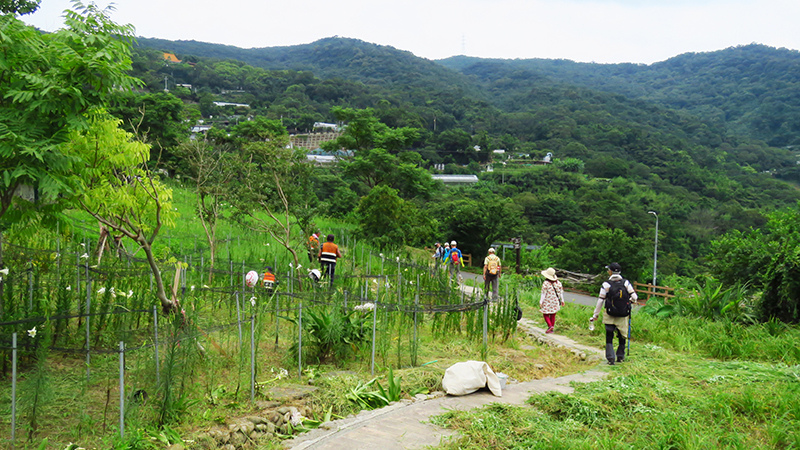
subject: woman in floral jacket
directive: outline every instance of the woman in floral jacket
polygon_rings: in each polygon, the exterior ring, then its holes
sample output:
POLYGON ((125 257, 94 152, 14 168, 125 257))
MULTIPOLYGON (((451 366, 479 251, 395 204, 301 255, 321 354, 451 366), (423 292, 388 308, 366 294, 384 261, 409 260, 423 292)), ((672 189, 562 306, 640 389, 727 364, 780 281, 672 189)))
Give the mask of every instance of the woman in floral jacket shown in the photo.
POLYGON ((556 276, 555 269, 551 267, 541 272, 545 279, 542 285, 540 301, 539 305, 545 321, 548 326, 546 333, 553 333, 556 314, 565 303, 563 295, 563 286, 556 276))

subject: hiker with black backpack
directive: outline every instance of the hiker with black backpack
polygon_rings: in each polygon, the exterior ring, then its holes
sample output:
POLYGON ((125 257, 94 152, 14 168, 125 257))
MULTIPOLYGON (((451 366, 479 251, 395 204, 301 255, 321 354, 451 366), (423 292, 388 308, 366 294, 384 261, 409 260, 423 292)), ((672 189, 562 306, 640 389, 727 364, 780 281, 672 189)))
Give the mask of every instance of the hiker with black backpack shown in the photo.
POLYGON ((601 310, 605 306, 603 313, 603 322, 605 326, 606 340, 606 357, 609 365, 613 365, 617 362, 624 362, 625 355, 626 336, 629 336, 628 331, 632 303, 637 301, 638 297, 635 290, 630 282, 621 276, 621 267, 619 263, 612 263, 606 266, 610 278, 602 284, 597 303, 591 321, 596 321, 601 310), (613 343, 615 331, 618 336, 619 344, 615 354, 613 343))

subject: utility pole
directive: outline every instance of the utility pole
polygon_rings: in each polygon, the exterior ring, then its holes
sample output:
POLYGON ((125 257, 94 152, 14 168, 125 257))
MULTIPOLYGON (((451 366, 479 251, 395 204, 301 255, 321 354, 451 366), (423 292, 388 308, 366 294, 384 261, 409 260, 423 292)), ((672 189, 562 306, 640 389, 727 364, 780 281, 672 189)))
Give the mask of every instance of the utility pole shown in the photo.
POLYGON ((657 258, 658 236, 658 214, 654 211, 648 211, 649 214, 653 214, 656 218, 655 233, 654 256, 653 278, 652 282, 653 286, 656 286, 657 276, 657 258))

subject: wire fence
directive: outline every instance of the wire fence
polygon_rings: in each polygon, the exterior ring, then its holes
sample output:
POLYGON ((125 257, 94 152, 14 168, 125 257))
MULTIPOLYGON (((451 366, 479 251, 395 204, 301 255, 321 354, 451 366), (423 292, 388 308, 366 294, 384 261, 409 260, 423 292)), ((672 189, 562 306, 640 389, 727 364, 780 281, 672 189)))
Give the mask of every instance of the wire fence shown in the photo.
POLYGON ((336 362, 344 350, 319 340, 320 327, 344 326, 358 340, 350 358, 369 362, 369 371, 374 374, 377 361, 383 367, 417 367, 421 326, 436 336, 462 334, 476 342, 476 352, 485 358, 488 339, 507 339, 516 327, 516 292, 507 293, 496 302, 487 301, 478 289, 468 293, 454 288, 444 271, 397 255, 384 255, 342 233, 347 256, 338 263, 335 283, 310 279, 303 267, 273 245, 237 239, 236 248, 247 253, 240 261, 217 259, 212 269, 204 252, 162 259, 166 282, 182 308, 179 313, 164 316, 155 300, 154 280, 145 260, 128 253, 119 253, 93 264, 89 238, 67 247, 58 242, 53 251, 0 242, 0 260, 9 271, 0 273, 0 371, 12 384, 9 394, 0 394, 0 412, 13 445, 18 442, 17 421, 32 440, 49 414, 47 399, 72 391, 82 392, 83 405, 75 416, 79 435, 86 432, 95 413, 105 418, 117 403, 119 436, 125 437, 125 421, 148 420, 166 424, 186 411, 186 405, 194 395, 191 379, 202 379, 207 397, 216 383, 226 385, 241 396, 249 385, 249 401, 254 401, 269 361, 285 359, 297 368, 296 378, 302 378, 305 365, 336 362), (269 265, 274 267, 280 281, 275 291, 245 284, 246 273, 269 265), (142 407, 142 396, 153 397, 149 407, 142 407), (109 367, 115 356, 119 361, 116 372, 109 367), (54 368, 60 364, 66 367, 57 377, 54 368), (119 377, 119 383, 112 389, 109 379, 119 377), (105 398, 97 398, 97 392, 105 389, 105 398))

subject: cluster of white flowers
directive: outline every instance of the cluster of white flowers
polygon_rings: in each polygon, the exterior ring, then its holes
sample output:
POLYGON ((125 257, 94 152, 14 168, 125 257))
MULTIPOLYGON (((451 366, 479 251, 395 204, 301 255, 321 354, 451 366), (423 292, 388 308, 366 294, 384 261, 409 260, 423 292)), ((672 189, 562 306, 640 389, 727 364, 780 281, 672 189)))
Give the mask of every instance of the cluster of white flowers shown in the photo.
POLYGON ((371 311, 375 309, 375 304, 371 302, 367 302, 359 305, 354 306, 354 310, 359 311, 371 311))
MULTIPOLYGON (((97 290, 97 294, 102 295, 107 291, 108 291, 112 298, 116 298, 118 295, 124 297, 131 297, 135 294, 131 289, 127 293, 124 291, 116 291, 115 287, 108 288, 102 287, 97 290)), ((67 286, 67 290, 71 290, 71 286, 67 286)))
POLYGON ((281 368, 276 372, 274 368, 271 368, 271 373, 275 375, 276 379, 281 379, 287 377, 288 377, 288 372, 285 368, 281 368))

